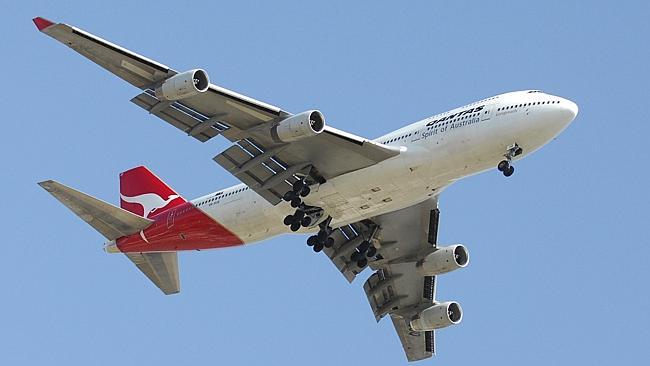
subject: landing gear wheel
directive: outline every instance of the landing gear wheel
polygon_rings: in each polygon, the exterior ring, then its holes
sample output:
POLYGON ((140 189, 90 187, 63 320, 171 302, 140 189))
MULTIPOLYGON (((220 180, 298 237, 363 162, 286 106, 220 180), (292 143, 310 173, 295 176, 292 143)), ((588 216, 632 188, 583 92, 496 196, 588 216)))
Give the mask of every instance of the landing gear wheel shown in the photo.
POLYGON ((307 216, 308 217, 304 217, 301 221, 301 225, 304 227, 309 227, 311 224, 312 219, 311 218, 307 216))
POLYGON ((301 226, 299 222, 294 222, 292 223, 291 223, 290 227, 291 231, 295 231, 294 232, 299 230, 301 226))
POLYGON ((367 265, 368 261, 366 258, 363 258, 357 261, 357 265, 359 268, 363 268, 367 265))
POLYGON ((360 254, 364 255, 371 245, 370 241, 364 240, 358 247, 357 249, 359 250, 360 254))
POLYGON ((294 183, 292 187, 294 193, 295 191, 296 193, 301 192, 303 188, 305 185, 303 180, 299 180, 295 182, 294 183))
POLYGON ((377 253, 377 249, 373 246, 370 246, 367 251, 366 254, 367 257, 370 258, 374 257, 377 253))
POLYGON ((313 246, 319 243, 318 237, 314 235, 315 236, 310 236, 307 240, 307 245, 309 246, 313 246))
POLYGON ((356 251, 354 252, 353 252, 350 259, 353 261, 357 262, 363 258, 362 254, 356 251))
POLYGON ((498 163, 497 169, 502 172, 503 172, 507 171, 510 166, 509 162, 505 160, 502 161, 498 163))
POLYGON ((514 168, 513 166, 509 166, 509 168, 507 170, 503 171, 504 176, 509 177, 514 173, 514 168))
POLYGON ((324 241, 328 238, 329 234, 328 232, 324 230, 320 230, 317 235, 320 242, 326 242, 324 241))
POLYGON ((284 194, 283 199, 283 200, 288 202, 292 200, 295 196, 295 192, 291 191, 288 191, 284 194))
POLYGON ((294 221, 294 216, 292 215, 288 215, 284 218, 283 223, 288 226, 292 224, 294 221))
POLYGON ((301 210, 296 210, 296 211, 293 216, 293 220, 299 222, 305 217, 305 212, 301 210))
POLYGON ((334 244, 334 239, 332 237, 328 237, 325 241, 324 243, 324 247, 327 248, 331 248, 334 244))
POLYGON ((306 185, 305 185, 300 192, 300 196, 303 197, 304 197, 308 196, 311 191, 309 187, 306 185))
POLYGON ((323 245, 320 243, 318 243, 313 246, 314 253, 315 252, 319 252, 323 250, 323 245))
POLYGON ((291 199, 291 206, 295 208, 299 207, 302 202, 300 198, 299 197, 295 197, 291 199))

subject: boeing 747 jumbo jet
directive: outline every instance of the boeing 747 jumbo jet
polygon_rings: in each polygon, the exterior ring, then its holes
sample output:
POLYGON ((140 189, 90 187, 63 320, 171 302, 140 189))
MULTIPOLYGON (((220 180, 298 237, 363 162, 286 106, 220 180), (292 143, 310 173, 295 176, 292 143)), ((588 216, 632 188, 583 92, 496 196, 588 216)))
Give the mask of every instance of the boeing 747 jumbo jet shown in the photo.
POLYGON ((436 300, 436 276, 467 266, 470 257, 464 244, 441 246, 437 242, 439 216, 438 197, 444 189, 459 179, 495 168, 508 178, 514 172, 513 163, 548 143, 567 127, 577 115, 579 109, 572 101, 537 90, 517 91, 494 96, 424 119, 372 140, 329 127, 322 113, 314 109, 294 114, 210 83, 206 71, 199 69, 180 72, 72 26, 37 17, 33 20, 39 30, 142 90, 130 101, 202 143, 221 135, 233 144, 212 159, 243 183, 188 201, 143 166, 137 167, 120 174, 120 208, 51 180, 38 183, 107 239, 106 253, 123 253, 166 295, 180 292, 177 252, 241 246, 290 232, 309 234, 307 244, 316 252, 323 251, 349 283, 367 267, 374 272, 363 286, 376 320, 390 316, 409 361, 425 359, 435 354, 434 330, 461 323, 462 311, 458 302, 436 300))

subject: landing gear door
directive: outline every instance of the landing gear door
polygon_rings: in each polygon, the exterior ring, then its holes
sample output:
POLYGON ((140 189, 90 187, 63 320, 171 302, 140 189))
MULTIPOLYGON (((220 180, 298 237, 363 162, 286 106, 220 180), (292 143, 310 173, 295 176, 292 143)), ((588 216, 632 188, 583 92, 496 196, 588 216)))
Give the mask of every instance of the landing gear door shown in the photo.
POLYGON ((481 121, 485 121, 490 120, 490 119, 495 111, 493 109, 494 104, 486 104, 482 111, 480 111, 479 117, 481 121))
POLYGON ((423 129, 419 129, 414 132, 413 133, 411 137, 411 142, 415 142, 421 139, 421 130, 423 129))

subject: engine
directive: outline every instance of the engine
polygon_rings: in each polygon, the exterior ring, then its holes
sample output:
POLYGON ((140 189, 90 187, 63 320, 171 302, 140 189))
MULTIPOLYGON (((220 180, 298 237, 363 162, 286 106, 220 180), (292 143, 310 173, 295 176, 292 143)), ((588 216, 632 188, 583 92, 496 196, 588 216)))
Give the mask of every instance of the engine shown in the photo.
POLYGON ((419 273, 424 276, 429 276, 443 274, 467 266, 469 259, 469 254, 466 248, 461 244, 453 245, 439 248, 434 252, 428 255, 416 263, 416 267, 419 273))
POLYGON ((190 97, 206 91, 209 85, 209 79, 207 73, 203 70, 199 69, 195 69, 180 73, 175 75, 165 80, 162 85, 155 90, 156 97, 161 100, 173 101, 190 97))
POLYGON ((320 134, 324 130, 325 124, 324 116, 317 110, 310 110, 290 117, 282 121, 276 126, 271 131, 273 138, 282 142, 291 142, 320 134))
POLYGON ((462 319, 462 310, 458 302, 447 302, 439 303, 422 311, 418 316, 418 317, 410 322, 410 327, 416 331, 428 331, 443 328, 460 323, 462 319))

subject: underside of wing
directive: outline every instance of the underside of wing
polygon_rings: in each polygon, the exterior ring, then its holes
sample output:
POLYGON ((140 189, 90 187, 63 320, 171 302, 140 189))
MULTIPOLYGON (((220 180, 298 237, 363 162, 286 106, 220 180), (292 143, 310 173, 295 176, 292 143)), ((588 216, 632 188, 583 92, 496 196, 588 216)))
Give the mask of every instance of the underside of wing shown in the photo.
POLYGON ((350 282, 368 266, 375 272, 367 279, 363 287, 375 319, 379 321, 389 314, 409 362, 428 358, 435 354, 435 330, 459 323, 462 318, 462 311, 457 302, 436 302, 436 284, 438 275, 463 267, 467 264, 468 257, 464 247, 459 244, 443 247, 437 247, 439 214, 437 197, 433 197, 419 204, 335 229, 330 236, 333 240, 332 245, 323 250, 346 279, 350 282))
POLYGON ((133 103, 201 142, 205 142, 221 134, 235 144, 217 156, 214 160, 271 203, 276 205, 296 180, 311 177, 311 181, 318 183, 357 170, 362 169, 399 154, 400 149, 387 146, 326 126, 316 134, 301 135, 300 127, 308 126, 299 120, 305 113, 294 115, 279 108, 210 83, 206 72, 200 69, 178 72, 163 64, 140 55, 78 28, 66 24, 51 22, 43 18, 35 18, 34 22, 40 31, 64 44, 112 73, 142 90, 140 94, 131 99, 133 103), (283 129, 288 131, 289 139, 279 133, 283 129))

